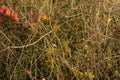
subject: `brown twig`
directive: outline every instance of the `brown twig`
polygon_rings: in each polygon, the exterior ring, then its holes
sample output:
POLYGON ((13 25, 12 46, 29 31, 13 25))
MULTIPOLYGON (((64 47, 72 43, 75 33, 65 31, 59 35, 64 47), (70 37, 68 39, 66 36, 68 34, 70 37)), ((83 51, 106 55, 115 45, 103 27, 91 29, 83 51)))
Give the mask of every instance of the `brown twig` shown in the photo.
POLYGON ((47 33, 34 42, 32 43, 21 46, 8 46, 8 48, 14 48, 12 49, 19 48, 26 48, 30 46, 35 45, 37 43, 46 36, 50 34, 51 33, 53 32, 51 31, 47 33))

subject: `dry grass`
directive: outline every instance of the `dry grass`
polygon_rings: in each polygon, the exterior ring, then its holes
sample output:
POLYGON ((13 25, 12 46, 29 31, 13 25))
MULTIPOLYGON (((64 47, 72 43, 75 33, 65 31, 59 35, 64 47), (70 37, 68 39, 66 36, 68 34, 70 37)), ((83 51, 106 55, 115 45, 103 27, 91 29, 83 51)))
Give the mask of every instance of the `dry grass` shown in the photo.
MULTIPOLYGON (((19 24, 12 21, 8 18, 6 16, 4 24, 0 24, 0 80, 29 80, 26 71, 30 71, 31 73, 30 75, 35 77, 36 79, 45 80, 120 80, 120 13, 120 0, 15 0, 1 0, 0 3, 1 5, 4 4, 17 12, 19 16, 20 22, 19 24), (27 23, 26 27, 22 24, 26 21, 28 22, 25 14, 30 10, 34 12, 38 12, 38 11, 42 14, 49 16, 49 20, 45 20, 41 19, 34 25, 27 23)), ((4 17, 1 14, 0 17, 4 17)))

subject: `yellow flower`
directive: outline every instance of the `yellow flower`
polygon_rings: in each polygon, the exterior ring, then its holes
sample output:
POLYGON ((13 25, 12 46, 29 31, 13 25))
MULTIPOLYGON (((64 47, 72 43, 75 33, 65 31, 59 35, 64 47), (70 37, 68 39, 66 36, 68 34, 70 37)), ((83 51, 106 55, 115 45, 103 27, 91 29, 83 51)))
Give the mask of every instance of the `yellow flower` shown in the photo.
POLYGON ((42 78, 42 80, 45 80, 45 78, 42 78))
POLYGON ((109 23, 111 22, 112 18, 110 18, 106 21, 109 23))
POLYGON ((86 45, 83 47, 87 50, 89 47, 90 46, 86 45))
POLYGON ((45 20, 48 20, 48 17, 47 16, 43 16, 44 21, 45 20))

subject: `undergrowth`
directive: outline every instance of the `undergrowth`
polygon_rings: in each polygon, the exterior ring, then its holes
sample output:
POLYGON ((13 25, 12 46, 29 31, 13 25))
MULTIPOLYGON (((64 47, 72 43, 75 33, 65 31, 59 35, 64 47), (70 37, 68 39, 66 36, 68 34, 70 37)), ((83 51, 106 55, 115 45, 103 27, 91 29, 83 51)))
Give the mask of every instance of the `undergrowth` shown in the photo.
POLYGON ((1 0, 0 5, 4 5, 18 13, 19 23, 12 20, 7 16, 0 14, 0 18, 3 18, 4 22, 0 24, 0 80, 119 80, 120 78, 120 13, 120 0, 1 0), (45 16, 38 19, 33 23, 31 23, 26 15, 30 10, 34 13, 38 13, 45 16))

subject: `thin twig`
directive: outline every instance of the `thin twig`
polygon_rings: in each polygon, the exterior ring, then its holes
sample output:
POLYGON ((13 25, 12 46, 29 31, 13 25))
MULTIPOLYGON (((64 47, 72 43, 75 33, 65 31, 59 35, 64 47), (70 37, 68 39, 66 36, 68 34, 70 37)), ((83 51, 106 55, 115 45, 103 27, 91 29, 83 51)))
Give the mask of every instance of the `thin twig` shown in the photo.
POLYGON ((8 48, 14 48, 12 49, 19 48, 25 48, 36 44, 37 43, 46 36, 50 34, 51 33, 53 32, 51 31, 47 33, 34 42, 26 45, 20 46, 8 46, 8 48))
POLYGON ((75 17, 80 15, 82 13, 80 13, 73 15, 69 16, 65 15, 65 18, 70 18, 75 17))

